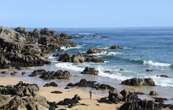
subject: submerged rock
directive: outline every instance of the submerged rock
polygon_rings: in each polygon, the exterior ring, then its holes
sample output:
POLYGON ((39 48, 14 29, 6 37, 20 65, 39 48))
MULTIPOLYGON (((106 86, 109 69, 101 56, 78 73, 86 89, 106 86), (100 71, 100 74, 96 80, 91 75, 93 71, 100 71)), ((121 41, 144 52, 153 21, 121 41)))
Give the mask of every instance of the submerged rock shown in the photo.
POLYGON ((114 45, 110 46, 110 49, 119 49, 123 48, 119 45, 114 45))
POLYGON ((149 78, 142 78, 144 79, 140 78, 131 78, 133 79, 128 79, 121 82, 121 84, 125 85, 134 86, 155 86, 155 81, 154 83, 153 79, 149 78))
POLYGON ((87 74, 94 75, 98 75, 98 70, 94 69, 96 68, 91 68, 87 67, 83 70, 84 71, 80 73, 83 74, 87 74))

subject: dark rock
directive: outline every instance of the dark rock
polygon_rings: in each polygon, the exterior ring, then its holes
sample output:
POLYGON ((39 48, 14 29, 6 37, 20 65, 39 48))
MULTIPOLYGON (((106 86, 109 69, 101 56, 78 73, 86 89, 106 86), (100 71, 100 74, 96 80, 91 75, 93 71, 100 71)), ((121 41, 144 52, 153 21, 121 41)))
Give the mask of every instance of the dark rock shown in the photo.
POLYGON ((110 46, 110 49, 121 49, 122 47, 118 45, 114 45, 110 46))
POLYGON ((62 92, 60 91, 53 91, 50 93, 58 94, 62 94, 62 92))
POLYGON ((154 70, 150 69, 146 69, 146 72, 152 72, 154 70))
POLYGON ((98 74, 98 70, 94 69, 96 68, 91 68, 87 67, 83 70, 84 71, 80 73, 83 74, 84 74, 97 75, 98 74))
POLYGON ((46 80, 59 79, 66 79, 64 80, 70 79, 70 75, 71 77, 70 72, 66 71, 59 70, 57 71, 53 72, 55 71, 50 72, 46 72, 46 73, 40 75, 40 78, 46 80))
POLYGON ((58 102, 58 105, 66 105, 70 108, 74 106, 80 102, 78 101, 82 99, 77 95, 76 95, 72 98, 67 98, 62 101, 58 102))
POLYGON ((23 110, 47 110, 49 109, 49 105, 47 104, 47 100, 43 97, 39 96, 29 97, 22 97, 16 96, 13 98, 7 103, 0 107, 1 108, 3 108, 3 110, 20 110, 18 109, 23 110))
POLYGON ((109 93, 108 97, 100 98, 102 99, 98 100, 98 102, 103 103, 107 103, 111 104, 112 103, 116 103, 116 104, 120 102, 122 100, 122 96, 119 94, 118 93, 115 89, 114 91, 109 91, 109 93))
POLYGON ((87 52, 87 54, 91 54, 100 53, 104 51, 104 49, 100 48, 90 48, 87 52))
POLYGON ((129 94, 130 92, 125 89, 123 89, 120 93, 123 97, 123 102, 129 94))
POLYGON ((52 86, 53 87, 57 87, 58 85, 54 82, 49 82, 51 83, 47 83, 43 86, 45 87, 49 87, 52 86))
POLYGON ((67 84, 67 87, 76 87, 74 86, 83 87, 89 87, 99 90, 108 90, 113 91, 114 89, 115 88, 111 86, 106 84, 100 84, 95 82, 97 81, 88 81, 85 79, 81 79, 80 81, 74 84, 72 83, 67 84))
POLYGON ((60 55, 58 61, 65 62, 71 62, 71 56, 69 54, 65 53, 65 54, 60 55))
POLYGON ((169 78, 169 76, 167 75, 157 75, 157 77, 169 78))
POLYGON ((13 76, 17 74, 17 72, 11 72, 11 73, 9 74, 13 76))
POLYGON ((71 74, 70 76, 70 72, 66 71, 59 70, 55 71, 47 71, 43 69, 39 70, 36 70, 32 72, 29 76, 38 76, 42 79, 46 80, 59 79, 66 79, 66 80, 70 78, 71 74))
POLYGON ((121 82, 121 84, 125 85, 134 86, 155 86, 155 82, 150 78, 143 78, 145 79, 139 78, 131 78, 133 79, 128 79, 121 82))
POLYGON ((129 94, 126 98, 125 102, 120 108, 120 110, 161 110, 162 109, 162 105, 151 100, 143 100, 139 99, 137 95, 133 93, 129 94))
POLYGON ((103 60, 93 56, 86 56, 86 60, 84 61, 88 62, 101 63, 105 62, 103 60))
POLYGON ((48 72, 47 71, 43 69, 37 69, 39 70, 35 70, 28 76, 33 77, 43 74, 48 72))
POLYGON ((157 97, 152 97, 156 100, 154 101, 157 102, 163 103, 164 101, 169 100, 167 98, 157 97))
POLYGON ((150 90, 149 95, 154 96, 155 96, 159 94, 155 91, 151 91, 150 90))
POLYGON ((25 75, 27 73, 25 72, 21 72, 21 75, 25 75))
POLYGON ((37 66, 41 66, 45 64, 49 64, 50 63, 47 58, 47 55, 51 52, 62 46, 66 46, 71 47, 69 46, 74 46, 76 45, 72 42, 67 40, 66 39, 65 37, 61 37, 53 31, 51 31, 46 28, 40 30, 38 29, 34 29, 32 32, 28 31, 24 28, 20 27, 13 29, 0 27, 0 68, 19 67, 37 66))
MULTIPOLYGON (((49 102, 48 101, 49 107, 50 105, 49 110, 56 110, 56 108, 58 108, 57 103, 55 102, 49 102)), ((58 110, 59 110, 60 109, 58 109, 58 110)))

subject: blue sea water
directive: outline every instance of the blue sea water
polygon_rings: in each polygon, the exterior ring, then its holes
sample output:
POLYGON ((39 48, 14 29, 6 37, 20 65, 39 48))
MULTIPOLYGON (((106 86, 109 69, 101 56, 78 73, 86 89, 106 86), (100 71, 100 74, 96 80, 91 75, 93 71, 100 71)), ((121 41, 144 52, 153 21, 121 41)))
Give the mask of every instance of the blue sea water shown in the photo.
POLYGON ((96 67, 99 71, 99 75, 102 77, 107 77, 111 79, 123 80, 134 77, 149 77, 153 78, 157 85, 162 86, 168 86, 173 87, 173 32, 173 28, 120 28, 122 29, 115 28, 85 29, 79 29, 57 29, 57 31, 63 32, 74 35, 79 38, 75 38, 72 40, 76 42, 80 45, 76 48, 66 49, 66 51, 74 53, 84 52, 90 48, 95 47, 107 48, 115 44, 121 45, 124 49, 112 50, 108 50, 99 54, 96 54, 97 57, 99 57, 105 61, 103 64, 86 63, 82 64, 73 64, 67 63, 61 64, 57 64, 58 67, 62 67, 69 69, 73 69, 77 71, 81 71, 87 66, 96 67), (168 75, 169 78, 158 77, 158 75, 168 75), (153 71, 145 71, 148 69, 153 71))

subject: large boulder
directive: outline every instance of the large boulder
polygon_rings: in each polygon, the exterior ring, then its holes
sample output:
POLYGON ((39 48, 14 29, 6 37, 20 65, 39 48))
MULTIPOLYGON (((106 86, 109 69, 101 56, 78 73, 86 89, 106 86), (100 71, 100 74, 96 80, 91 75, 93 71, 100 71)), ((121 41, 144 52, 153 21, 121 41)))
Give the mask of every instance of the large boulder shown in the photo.
POLYGON ((87 67, 83 70, 84 71, 80 73, 83 74, 87 74, 94 75, 98 75, 98 70, 97 70, 94 68, 87 67))
POLYGON ((108 97, 100 98, 102 99, 98 100, 98 102, 103 103, 116 103, 116 104, 120 102, 122 100, 122 96, 115 90, 113 91, 109 91, 108 97))
POLYGON ((34 76, 39 76, 39 78, 46 80, 61 79, 65 79, 65 80, 70 78, 71 75, 70 72, 61 70, 53 71, 47 71, 43 69, 37 69, 39 70, 34 70, 29 76, 33 77, 34 76))
POLYGON ((136 94, 129 94, 127 97, 127 99, 124 104, 120 107, 120 110, 161 110, 163 108, 162 104, 154 102, 155 101, 149 100, 142 100, 139 98, 138 97, 136 94))
POLYGON ((153 79, 149 78, 131 78, 133 79, 128 79, 121 82, 121 84, 125 85, 134 86, 155 86, 155 81, 154 83, 153 79))
POLYGON ((67 53, 60 55, 58 61, 65 62, 71 62, 71 56, 67 53))
POLYGON ((78 95, 76 95, 72 98, 67 98, 62 101, 61 101, 56 104, 61 105, 65 105, 69 107, 70 108, 76 105, 77 104, 78 104, 81 99, 78 95))
POLYGON ((74 63, 81 63, 85 62, 85 59, 84 55, 80 54, 76 55, 74 55, 71 57, 71 61, 74 63))
POLYGON ((66 71, 59 70, 57 71, 53 72, 55 71, 45 73, 40 75, 40 78, 46 80, 59 79, 66 79, 66 80, 70 78, 71 74, 70 76, 70 72, 66 71))
POLYGON ((22 97, 16 96, 13 98, 7 103, 1 106, 0 107, 1 108, 3 108, 3 110, 48 110, 49 108, 49 106, 47 102, 46 98, 40 96, 30 97, 22 97))
POLYGON ((57 87, 58 85, 54 82, 49 82, 51 83, 47 83, 43 86, 46 87, 57 87))
POLYGON ((16 95, 21 97, 26 96, 35 96, 39 90, 39 87, 35 84, 31 84, 23 83, 22 81, 20 82, 14 86, 7 86, 3 87, 5 86, 0 87, 0 94, 7 95, 16 95))

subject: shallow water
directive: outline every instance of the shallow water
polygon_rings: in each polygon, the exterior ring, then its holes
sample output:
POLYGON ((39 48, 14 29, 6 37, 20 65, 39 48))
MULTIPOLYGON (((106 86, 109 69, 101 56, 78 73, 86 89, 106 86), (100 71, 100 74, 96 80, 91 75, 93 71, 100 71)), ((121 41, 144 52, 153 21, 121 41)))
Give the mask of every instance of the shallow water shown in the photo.
POLYGON ((99 71, 99 75, 103 77, 107 77, 113 80, 115 79, 121 81, 133 77, 152 77, 158 86, 167 87, 173 87, 173 65, 172 67, 173 61, 173 28, 146 28, 134 29, 136 28, 131 29, 125 28, 127 29, 57 29, 58 31, 65 32, 79 37, 72 40, 79 44, 78 48, 67 49, 65 50, 72 53, 85 52, 89 48, 94 47, 98 47, 107 48, 114 44, 118 44, 124 47, 123 49, 115 50, 108 50, 99 54, 95 55, 105 60, 105 64, 101 64, 85 63, 81 65, 77 65, 69 63, 56 64, 56 66, 62 68, 71 69, 75 71, 79 71, 83 70, 87 66, 91 66, 97 68, 99 71), (161 78, 156 75, 168 75, 170 78, 161 78), (147 73, 147 69, 154 70, 147 73), (109 71, 111 72, 104 72, 109 71))

